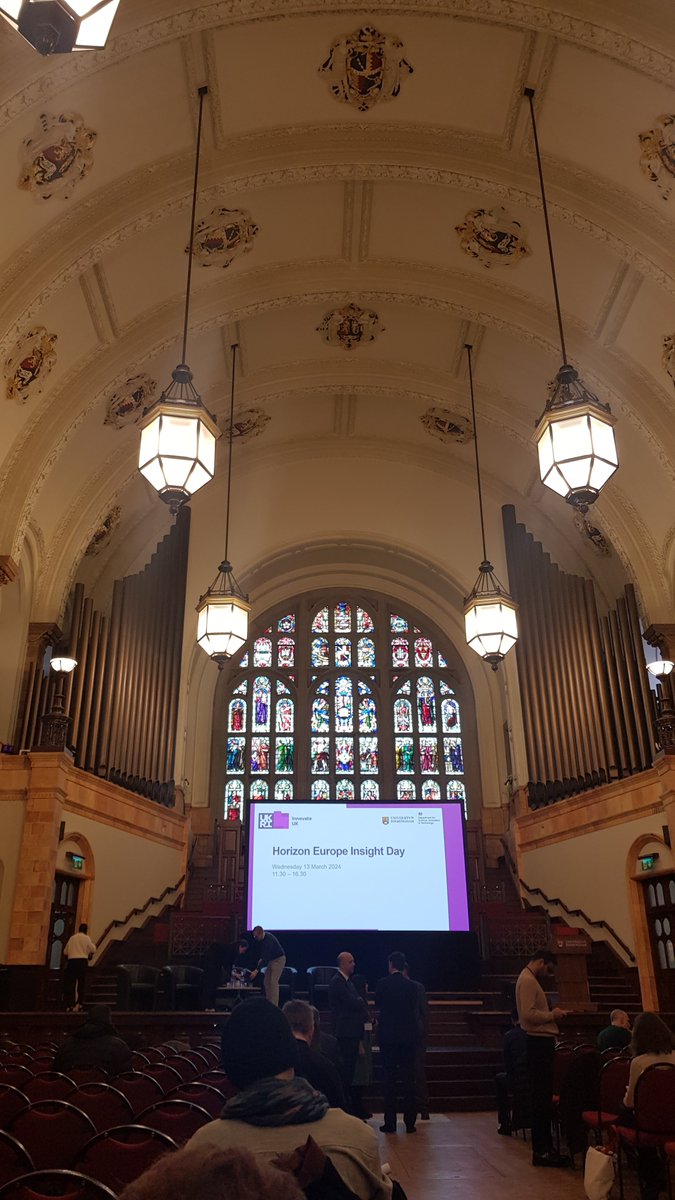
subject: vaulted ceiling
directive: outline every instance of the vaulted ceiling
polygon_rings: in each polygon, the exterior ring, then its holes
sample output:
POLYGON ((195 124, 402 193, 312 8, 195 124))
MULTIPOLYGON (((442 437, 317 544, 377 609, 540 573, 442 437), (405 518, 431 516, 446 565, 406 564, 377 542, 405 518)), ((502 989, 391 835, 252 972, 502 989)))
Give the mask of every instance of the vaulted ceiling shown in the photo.
MULTIPOLYGON (((626 575, 634 579, 648 620, 671 618, 675 577, 675 357, 665 339, 675 338, 675 122, 675 32, 669 0, 514 3, 510 0, 395 0, 367 9, 328 0, 122 1, 106 51, 43 60, 0 20, 0 361, 4 366, 0 476, 0 553, 19 563, 30 552, 36 581, 31 604, 35 620, 56 617, 75 576, 95 590, 144 561, 171 518, 136 471, 139 411, 167 384, 179 356, 199 84, 208 84, 188 362, 207 406, 226 429, 232 341, 242 348, 237 408, 235 555, 245 574, 279 549, 352 537, 416 553, 448 569, 462 591, 471 587, 480 555, 464 343, 474 344, 479 429, 493 558, 501 561, 499 508, 508 501, 564 566, 593 575, 609 597, 626 575), (543 220, 523 85, 534 87, 569 353, 585 381, 618 415, 619 470, 585 524, 539 483, 532 431, 560 362, 543 220), (372 94, 359 105, 345 70, 345 41, 365 26, 385 57, 381 78, 371 48, 372 94), (347 348, 349 328, 362 340, 347 348)), ((194 500, 194 519, 203 536, 205 561, 218 562, 223 520, 225 456, 220 442, 218 479, 194 500)))

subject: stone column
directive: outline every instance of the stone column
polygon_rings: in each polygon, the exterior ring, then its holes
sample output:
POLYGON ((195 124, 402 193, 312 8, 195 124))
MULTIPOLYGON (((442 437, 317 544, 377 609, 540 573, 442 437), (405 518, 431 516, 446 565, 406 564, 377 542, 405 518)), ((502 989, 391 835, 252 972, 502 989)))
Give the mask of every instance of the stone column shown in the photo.
POLYGON ((68 755, 41 753, 30 756, 30 775, 26 795, 26 811, 19 857, 7 957, 8 965, 44 966, 46 961, 60 825, 66 794, 66 776, 72 761, 68 755))

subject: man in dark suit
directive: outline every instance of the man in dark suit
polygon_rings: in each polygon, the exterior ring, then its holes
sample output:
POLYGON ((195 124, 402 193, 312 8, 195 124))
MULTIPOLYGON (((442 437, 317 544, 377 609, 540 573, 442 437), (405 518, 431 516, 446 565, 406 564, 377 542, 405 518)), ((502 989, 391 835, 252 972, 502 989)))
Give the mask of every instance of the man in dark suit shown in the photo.
MULTIPOLYGON (((411 979, 417 993, 415 1057, 415 1090, 417 1111, 423 1121, 430 1120, 428 1084, 426 1074, 426 1058, 429 1029, 429 1010, 427 994, 424 986, 419 980, 411 979)), ((407 964, 403 973, 407 979, 411 978, 407 964)))
POLYGON ((349 952, 343 952, 338 955, 337 964, 338 970, 329 983, 329 1000, 334 1020, 334 1032, 342 1053, 343 1063, 343 1079, 345 1092, 350 1103, 350 1111, 356 1111, 357 1103, 352 1093, 352 1083, 356 1061, 368 1011, 366 1004, 359 995, 351 980, 356 965, 353 955, 349 952))
POLYGON ((405 955, 394 951, 388 958, 388 975, 377 983, 375 1003, 379 1013, 378 1036, 384 1075, 384 1124, 380 1127, 382 1132, 395 1134, 397 1115, 397 1081, 400 1072, 403 1094, 403 1115, 407 1133, 416 1132, 415 1063, 415 1047, 418 1034, 417 1014, 418 1004, 418 992, 413 982, 402 974, 406 964, 405 955))

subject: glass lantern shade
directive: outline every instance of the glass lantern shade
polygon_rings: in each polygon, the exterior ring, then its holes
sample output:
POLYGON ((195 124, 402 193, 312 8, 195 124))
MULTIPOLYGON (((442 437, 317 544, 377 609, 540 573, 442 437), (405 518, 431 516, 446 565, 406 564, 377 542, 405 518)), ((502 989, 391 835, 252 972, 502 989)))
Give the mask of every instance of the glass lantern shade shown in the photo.
POLYGON ((518 639, 517 605, 502 587, 494 574, 491 564, 487 561, 481 564, 479 578, 464 605, 465 633, 468 645, 495 670, 518 639))
POLYGON ((171 398, 168 389, 147 412, 142 423, 139 456, 139 470, 174 512, 196 492, 213 478, 215 471, 215 445, 219 430, 197 396, 197 403, 171 398))
POLYGON ((538 452, 541 481, 580 511, 585 512, 597 499, 602 488, 618 467, 618 457, 614 432, 615 418, 607 406, 602 405, 581 383, 574 368, 565 365, 558 373, 552 397, 537 426, 535 436, 538 452))
POLYGON ((69 674, 77 667, 77 660, 71 657, 61 655, 57 657, 53 657, 50 662, 50 666, 52 670, 58 673, 69 674))
POLYGON ((205 594, 200 599, 197 609, 198 619, 197 642, 210 658, 221 664, 233 656, 247 640, 250 605, 233 576, 229 563, 222 563, 219 568, 219 575, 205 594))
POLYGON ((675 665, 672 661, 660 659, 647 664, 647 669, 651 675, 658 679, 666 677, 671 674, 675 665))
POLYGON ((0 13, 40 54, 67 53, 74 50, 101 49, 105 46, 120 0, 0 0, 0 13))

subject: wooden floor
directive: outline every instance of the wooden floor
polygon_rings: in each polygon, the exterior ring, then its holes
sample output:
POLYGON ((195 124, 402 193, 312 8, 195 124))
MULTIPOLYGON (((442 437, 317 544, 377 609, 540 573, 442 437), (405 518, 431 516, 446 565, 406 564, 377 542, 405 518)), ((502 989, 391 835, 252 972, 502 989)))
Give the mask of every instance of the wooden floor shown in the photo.
MULTIPOLYGON (((399 1179, 410 1200, 543 1200, 585 1200, 579 1155, 576 1170, 534 1168, 531 1164, 531 1145, 520 1139, 501 1137, 496 1133, 496 1113, 453 1113, 449 1114, 432 1114, 431 1122, 418 1122, 415 1135, 406 1134, 401 1120, 397 1136, 379 1134, 382 1161, 390 1163, 394 1177, 399 1179)), ((637 1200, 639 1191, 633 1175, 627 1177, 626 1200, 637 1200)), ((378 1116, 369 1123, 377 1130, 382 1119, 378 1116)))

